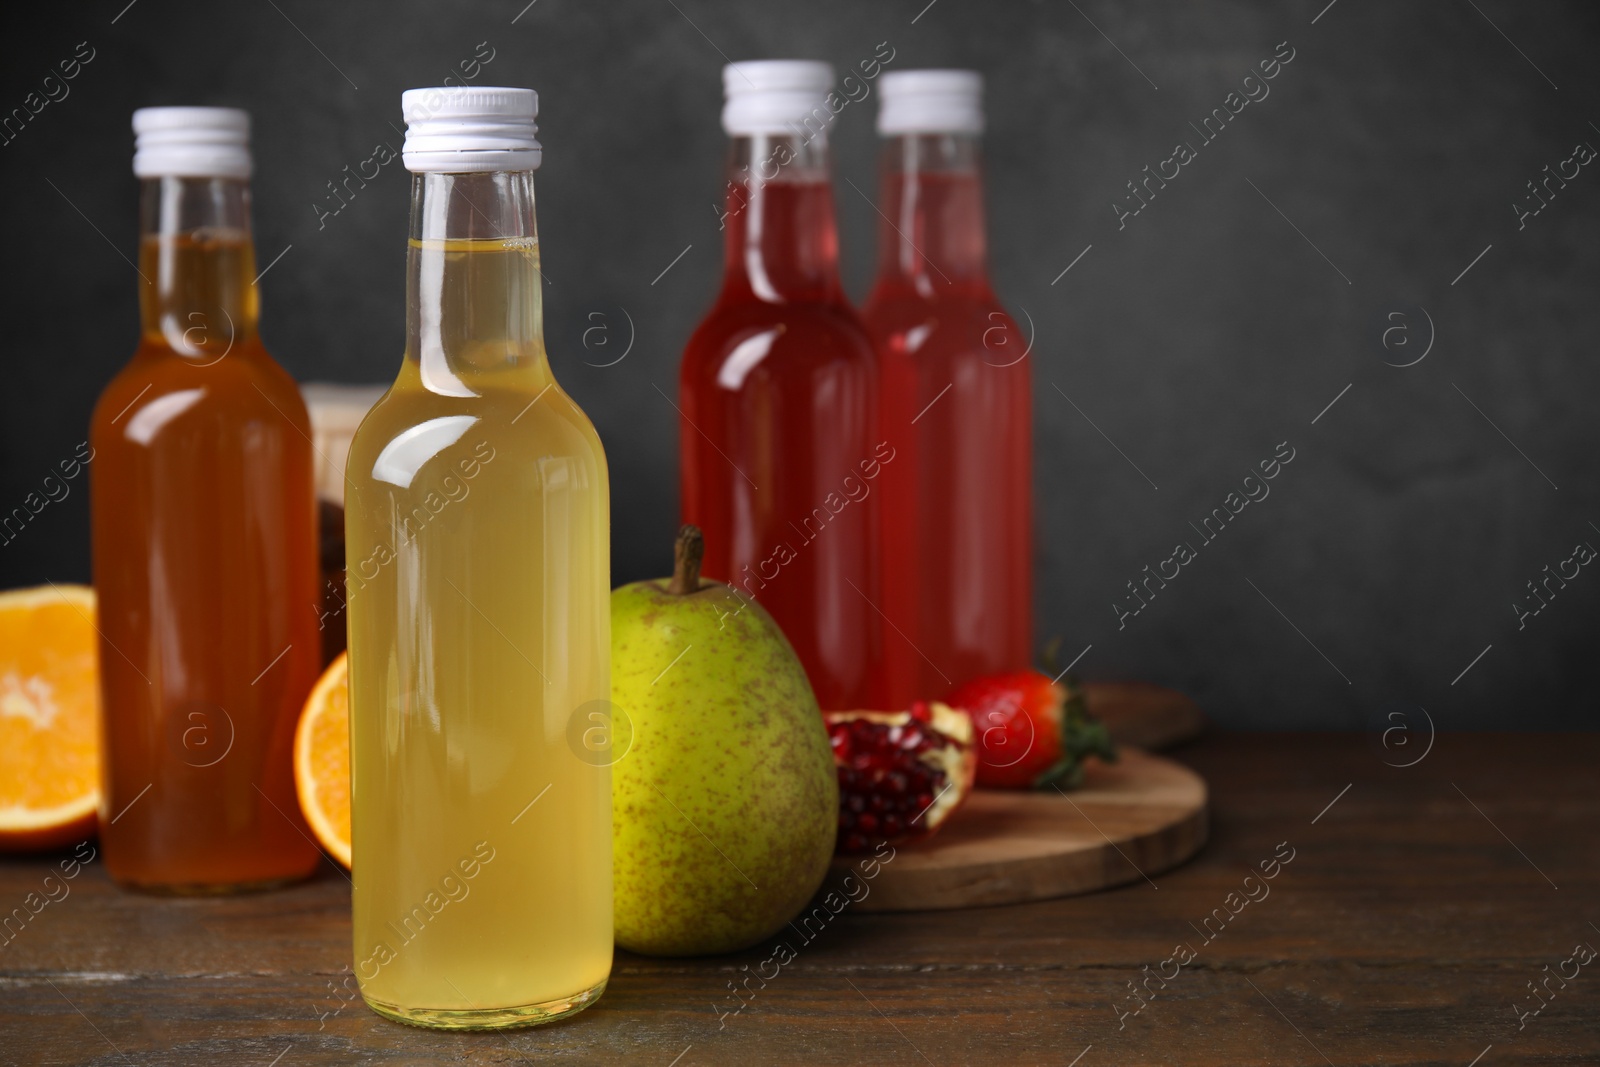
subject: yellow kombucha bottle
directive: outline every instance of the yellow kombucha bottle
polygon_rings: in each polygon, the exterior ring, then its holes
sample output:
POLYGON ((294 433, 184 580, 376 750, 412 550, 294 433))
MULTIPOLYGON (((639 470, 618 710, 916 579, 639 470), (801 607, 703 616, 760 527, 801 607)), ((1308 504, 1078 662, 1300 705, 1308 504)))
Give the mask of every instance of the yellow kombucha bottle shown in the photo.
POLYGON ((363 995, 376 1012, 404 1022, 450 1029, 530 1025, 572 1014, 599 998, 613 962, 610 768, 568 741, 569 725, 609 698, 609 503, 607 463, 592 423, 553 380, 542 338, 541 282, 532 177, 539 163, 536 93, 525 89, 458 87, 407 91, 405 164, 413 175, 407 290, 407 346, 398 378, 355 434, 347 465, 346 524, 352 754, 354 960, 363 995))

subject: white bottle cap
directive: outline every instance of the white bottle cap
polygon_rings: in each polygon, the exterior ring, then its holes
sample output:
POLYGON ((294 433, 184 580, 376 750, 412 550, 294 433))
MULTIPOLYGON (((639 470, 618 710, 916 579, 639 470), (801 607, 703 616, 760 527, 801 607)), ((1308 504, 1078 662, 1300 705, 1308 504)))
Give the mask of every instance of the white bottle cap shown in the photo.
POLYGON ((213 107, 152 107, 138 109, 133 113, 132 126, 135 136, 134 174, 141 179, 168 176, 248 179, 252 172, 249 113, 241 109, 213 107))
POLYGON ((982 102, 983 80, 979 72, 964 70, 903 70, 883 73, 879 85, 881 100, 877 121, 877 132, 883 136, 923 133, 942 133, 981 134, 985 128, 982 102))
POLYGON ((826 62, 803 60, 757 60, 729 64, 723 68, 723 82, 726 101, 722 113, 722 125, 727 135, 786 134, 809 137, 829 126, 835 114, 826 104, 834 82, 833 68, 826 62))
POLYGON ((412 89, 402 93, 402 111, 407 127, 403 149, 403 162, 408 171, 451 173, 536 170, 540 165, 543 151, 537 137, 538 93, 526 88, 456 86, 412 89))

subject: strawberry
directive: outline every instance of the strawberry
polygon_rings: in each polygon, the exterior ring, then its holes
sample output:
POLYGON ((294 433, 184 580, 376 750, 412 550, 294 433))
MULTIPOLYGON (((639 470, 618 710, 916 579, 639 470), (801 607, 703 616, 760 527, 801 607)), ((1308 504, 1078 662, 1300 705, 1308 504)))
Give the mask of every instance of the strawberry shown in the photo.
POLYGON ((1082 779, 1082 760, 1092 754, 1108 762, 1115 760, 1115 749, 1103 725, 1087 717, 1079 685, 1069 677, 1064 685, 1037 671, 1027 670, 975 679, 957 688, 946 700, 953 706, 964 709, 972 718, 977 737, 978 766, 976 780, 980 787, 1017 789, 1078 786, 1082 779))

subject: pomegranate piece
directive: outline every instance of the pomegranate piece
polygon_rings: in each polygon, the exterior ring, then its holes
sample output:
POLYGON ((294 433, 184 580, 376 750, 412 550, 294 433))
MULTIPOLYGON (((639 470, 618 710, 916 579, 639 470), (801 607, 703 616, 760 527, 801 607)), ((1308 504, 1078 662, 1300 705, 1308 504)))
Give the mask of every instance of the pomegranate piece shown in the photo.
POLYGON ((916 702, 904 712, 850 711, 825 714, 839 779, 841 803, 836 851, 843 854, 868 853, 884 844, 896 845, 927 837, 946 821, 972 790, 976 762, 971 718, 943 703, 916 702))

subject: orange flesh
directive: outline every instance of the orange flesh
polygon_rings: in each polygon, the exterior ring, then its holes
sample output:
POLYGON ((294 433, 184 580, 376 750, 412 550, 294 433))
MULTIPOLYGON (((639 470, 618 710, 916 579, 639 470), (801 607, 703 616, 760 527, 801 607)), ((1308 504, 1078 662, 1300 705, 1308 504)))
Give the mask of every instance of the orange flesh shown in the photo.
POLYGON ((31 832, 80 820, 98 804, 98 683, 96 661, 95 603, 93 591, 77 585, 0 593, 0 837, 19 832, 31 832))

